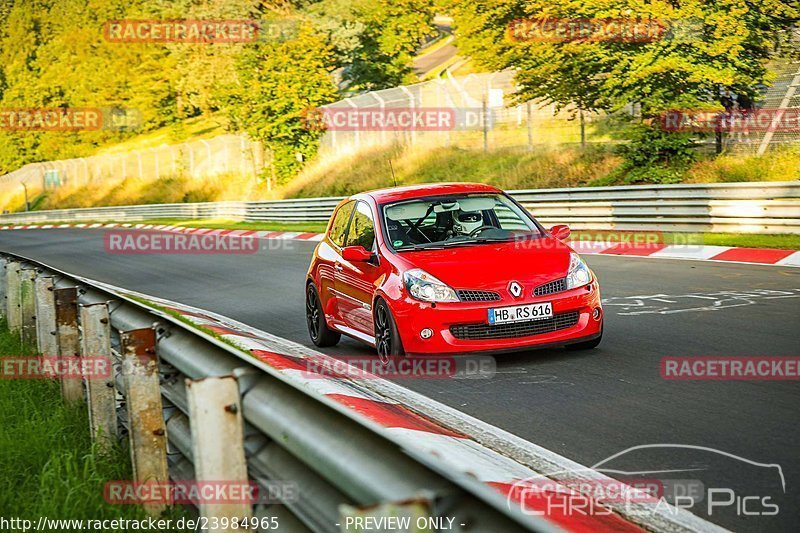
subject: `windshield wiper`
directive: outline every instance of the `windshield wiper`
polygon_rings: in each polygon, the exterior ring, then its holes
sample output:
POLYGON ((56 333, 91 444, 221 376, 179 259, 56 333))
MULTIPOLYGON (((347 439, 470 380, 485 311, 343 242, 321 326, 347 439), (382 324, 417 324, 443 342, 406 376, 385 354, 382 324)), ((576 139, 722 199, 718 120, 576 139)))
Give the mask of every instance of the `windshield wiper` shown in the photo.
POLYGON ((421 243, 419 244, 412 244, 400 246, 395 248, 395 251, 402 252, 402 251, 423 250, 428 250, 443 249, 442 243, 421 243))
POLYGON ((446 246, 468 245, 471 244, 498 243, 503 242, 511 242, 515 239, 511 238, 474 238, 472 239, 445 241, 439 244, 446 246))
POLYGON ((404 245, 394 249, 398 252, 416 250, 440 250, 446 247, 452 247, 462 245, 466 245, 492 243, 513 242, 514 238, 475 238, 459 240, 441 241, 433 243, 425 243, 404 245))

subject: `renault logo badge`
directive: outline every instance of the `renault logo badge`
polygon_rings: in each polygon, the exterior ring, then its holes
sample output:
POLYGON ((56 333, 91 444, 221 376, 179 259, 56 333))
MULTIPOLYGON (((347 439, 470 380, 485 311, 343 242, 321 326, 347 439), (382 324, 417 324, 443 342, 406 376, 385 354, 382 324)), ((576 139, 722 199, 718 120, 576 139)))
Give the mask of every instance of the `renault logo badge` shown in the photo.
POLYGON ((522 289, 521 285, 517 282, 513 281, 508 285, 508 289, 510 293, 513 297, 518 298, 522 295, 522 289))

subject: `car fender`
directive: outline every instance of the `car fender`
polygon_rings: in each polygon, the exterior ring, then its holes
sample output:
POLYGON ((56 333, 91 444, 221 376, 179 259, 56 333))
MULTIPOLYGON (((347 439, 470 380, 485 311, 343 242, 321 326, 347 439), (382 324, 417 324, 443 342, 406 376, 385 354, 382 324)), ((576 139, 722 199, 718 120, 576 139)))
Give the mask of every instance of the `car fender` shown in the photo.
MULTIPOLYGON (((398 314, 397 305, 404 297, 404 291, 402 278, 399 273, 393 269, 385 278, 381 284, 377 287, 373 296, 372 303, 373 317, 378 299, 382 299, 387 305, 394 319, 397 320, 398 314)), ((398 330, 401 334, 401 340, 403 340, 402 335, 402 329, 398 325, 398 330)))

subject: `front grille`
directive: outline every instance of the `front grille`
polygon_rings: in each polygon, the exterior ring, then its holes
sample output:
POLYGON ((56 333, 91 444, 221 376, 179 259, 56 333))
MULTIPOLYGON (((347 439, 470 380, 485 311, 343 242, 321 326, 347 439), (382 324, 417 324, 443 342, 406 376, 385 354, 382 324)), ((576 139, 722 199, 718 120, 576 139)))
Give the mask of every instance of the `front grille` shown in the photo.
POLYGON ((533 321, 498 324, 465 324, 450 326, 450 332, 456 338, 462 340, 473 340, 500 339, 533 336, 569 328, 577 324, 579 317, 579 311, 573 311, 568 313, 556 314, 553 318, 533 321))
POLYGON ((461 301, 468 302, 498 301, 501 299, 500 294, 492 291, 476 290, 458 290, 457 295, 461 301))
POLYGON ((566 290, 566 281, 563 277, 562 279, 555 280, 539 286, 534 289, 534 296, 540 296, 557 293, 566 290))

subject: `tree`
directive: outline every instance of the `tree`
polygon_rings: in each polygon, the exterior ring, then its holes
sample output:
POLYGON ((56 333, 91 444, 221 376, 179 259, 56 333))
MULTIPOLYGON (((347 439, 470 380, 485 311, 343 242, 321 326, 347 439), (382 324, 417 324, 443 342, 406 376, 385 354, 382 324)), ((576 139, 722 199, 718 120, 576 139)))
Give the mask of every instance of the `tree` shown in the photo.
MULTIPOLYGON (((158 45, 121 45, 108 42, 102 34, 105 21, 126 16, 143 18, 143 0, 61 0, 54 2, 39 0, 16 0, 3 16, 5 21, 0 31, 0 77, 4 82, 0 103, 1 108, 118 108, 136 110, 142 114, 145 129, 163 125, 172 119, 173 80, 163 74, 171 72, 168 50, 158 45)), ((123 135, 116 131, 104 129, 97 131, 70 132, 50 131, 0 131, 0 171, 8 171, 28 162, 83 156, 102 144, 121 139, 123 135)))
POLYGON ((791 23, 798 20, 798 8, 779 0, 684 0, 680 2, 660 0, 500 0, 488 6, 478 0, 442 0, 454 13, 461 46, 477 60, 494 69, 517 68, 521 98, 540 98, 562 105, 573 103, 584 109, 607 109, 635 102, 641 103, 645 115, 653 116, 676 105, 700 105, 715 101, 721 86, 755 97, 755 86, 769 79, 766 65, 772 51, 791 23), (545 42, 521 39, 516 42, 509 38, 509 24, 518 19, 616 19, 633 22, 656 22, 668 31, 649 42, 630 42, 615 40, 545 42))
POLYGON ((357 90, 373 90, 391 87, 416 81, 412 66, 414 53, 425 38, 436 31, 433 24, 434 10, 434 0, 394 0, 390 2, 377 2, 373 0, 324 0, 308 7, 306 12, 318 27, 326 31, 335 49, 339 65, 345 68, 343 77, 350 83, 350 88, 357 90))
POLYGON ((614 110, 631 103, 640 103, 644 123, 633 130, 631 146, 622 149, 630 170, 635 170, 642 162, 635 156, 644 150, 654 152, 647 162, 656 165, 683 164, 692 157, 692 136, 682 133, 673 134, 662 131, 657 122, 659 115, 671 109, 720 109, 719 96, 725 88, 754 101, 758 86, 770 80, 767 64, 779 44, 785 43, 788 29, 800 16, 796 4, 774 0, 610 0, 499 0, 488 5, 478 0, 441 0, 452 10, 461 47, 481 63, 493 69, 516 68, 519 100, 540 99, 560 107, 572 105, 581 110, 614 110), (525 24, 512 24, 519 20, 538 21, 530 27, 541 30, 543 20, 569 22, 615 20, 628 26, 650 24, 652 39, 588 39, 577 32, 560 36, 527 31, 525 24))
POLYGON ((306 119, 308 112, 336 100, 337 90, 330 75, 333 51, 322 36, 307 23, 301 23, 296 38, 280 42, 262 41, 244 50, 237 63, 238 81, 225 97, 225 106, 233 127, 244 130, 254 139, 261 140, 272 153, 274 167, 280 184, 295 175, 304 160, 315 154, 321 132, 307 126, 306 119))

